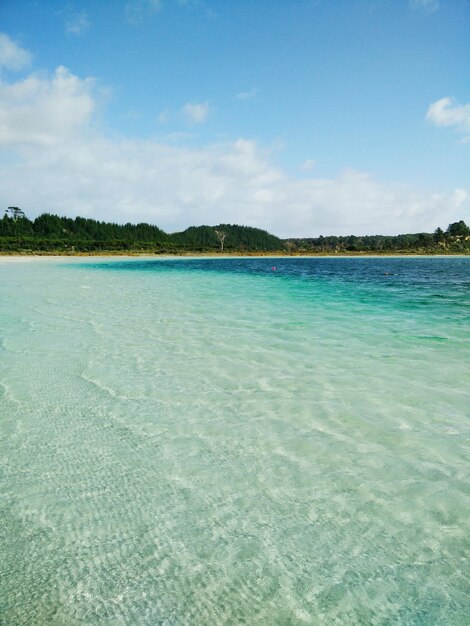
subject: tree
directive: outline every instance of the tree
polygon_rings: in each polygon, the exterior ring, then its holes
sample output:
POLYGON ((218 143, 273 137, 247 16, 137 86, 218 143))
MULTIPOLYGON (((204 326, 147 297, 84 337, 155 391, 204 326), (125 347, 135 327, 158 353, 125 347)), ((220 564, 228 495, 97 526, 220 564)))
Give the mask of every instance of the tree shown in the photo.
POLYGON ((465 237, 470 234, 470 229, 463 220, 459 220, 461 221, 450 224, 447 229, 447 233, 451 236, 456 237, 464 236, 465 237))
POLYGON ((6 209, 5 214, 10 217, 16 222, 19 218, 24 218, 25 214, 22 210, 17 207, 16 207, 11 206, 6 209))
POLYGON ((221 252, 223 252, 224 248, 224 241, 226 237, 226 233, 223 231, 215 230, 215 233, 220 243, 221 247, 221 252))

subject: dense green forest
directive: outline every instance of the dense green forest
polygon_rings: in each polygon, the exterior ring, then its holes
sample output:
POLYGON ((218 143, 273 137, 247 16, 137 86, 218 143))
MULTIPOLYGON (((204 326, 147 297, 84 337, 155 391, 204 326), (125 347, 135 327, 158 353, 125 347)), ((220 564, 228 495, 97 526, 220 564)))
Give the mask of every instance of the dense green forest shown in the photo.
POLYGON ((119 252, 142 252, 159 254, 170 253, 213 252, 243 253, 280 252, 295 254, 368 253, 418 253, 423 254, 470 253, 470 228, 462 221, 450 224, 445 231, 439 228, 433 233, 421 233, 392 236, 375 235, 361 236, 321 236, 314 238, 294 238, 283 240, 263 230, 250 227, 226 224, 215 226, 193 226, 181 232, 168 234, 156 226, 144 223, 134 224, 114 224, 81 217, 71 218, 44 213, 31 221, 18 207, 9 207, 0 221, 0 253, 57 253, 61 254, 119 252))
POLYGON ((226 251, 231 252, 272 252, 282 250, 284 246, 281 240, 261 229, 227 224, 223 224, 213 227, 205 226, 191 227, 182 232, 167 234, 158 227, 144 223, 136 224, 115 224, 79 217, 73 218, 61 217, 45 213, 33 220, 28 219, 21 210, 15 207, 9 207, 0 221, 0 252, 59 252, 63 253, 86 252, 133 252, 168 253, 226 251))

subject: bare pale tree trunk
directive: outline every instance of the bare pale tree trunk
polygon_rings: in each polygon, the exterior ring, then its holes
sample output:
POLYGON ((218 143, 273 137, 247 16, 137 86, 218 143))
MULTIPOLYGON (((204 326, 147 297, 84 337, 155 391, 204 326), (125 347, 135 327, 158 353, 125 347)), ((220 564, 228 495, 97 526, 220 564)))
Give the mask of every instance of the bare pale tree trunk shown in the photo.
POLYGON ((226 237, 226 233, 222 231, 215 230, 215 233, 220 243, 221 247, 221 252, 223 252, 224 248, 224 241, 226 237))

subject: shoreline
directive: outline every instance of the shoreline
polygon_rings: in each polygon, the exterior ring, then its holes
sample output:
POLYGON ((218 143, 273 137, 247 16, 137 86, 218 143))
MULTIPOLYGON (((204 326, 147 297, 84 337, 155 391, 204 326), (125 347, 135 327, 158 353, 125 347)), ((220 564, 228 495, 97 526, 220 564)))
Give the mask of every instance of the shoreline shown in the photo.
POLYGON ((161 260, 180 259, 219 259, 242 258, 271 258, 275 259, 304 258, 326 258, 330 259, 339 258, 435 258, 470 257, 470 254, 460 253, 435 254, 415 253, 340 253, 281 253, 260 252, 256 253, 240 253, 200 252, 173 254, 123 253, 103 252, 94 253, 69 253, 65 254, 35 253, 11 254, 0 252, 0 263, 19 262, 50 261, 64 259, 113 259, 117 260, 122 259, 126 260, 131 259, 161 260))

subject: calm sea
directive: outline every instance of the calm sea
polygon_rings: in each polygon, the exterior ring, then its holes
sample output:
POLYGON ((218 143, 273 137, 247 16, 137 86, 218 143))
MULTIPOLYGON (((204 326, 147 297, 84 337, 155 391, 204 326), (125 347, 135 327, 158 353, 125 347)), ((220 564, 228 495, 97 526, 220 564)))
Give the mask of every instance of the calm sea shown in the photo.
POLYGON ((470 258, 380 258, 124 260, 81 259, 0 263, 0 623, 7 626, 144 625, 350 625, 467 626, 470 622, 470 258))

